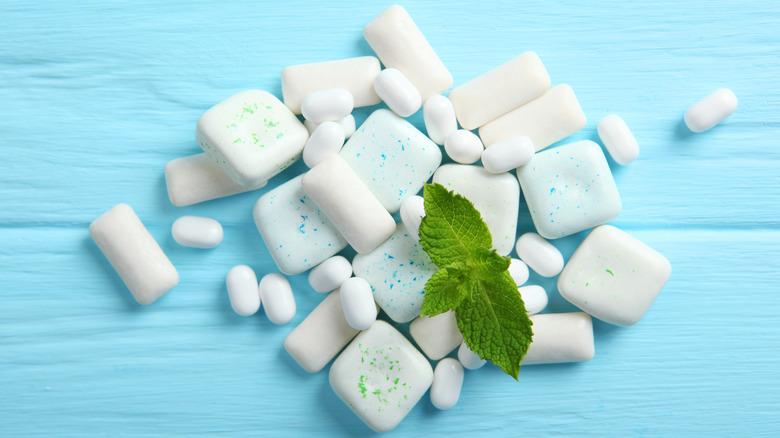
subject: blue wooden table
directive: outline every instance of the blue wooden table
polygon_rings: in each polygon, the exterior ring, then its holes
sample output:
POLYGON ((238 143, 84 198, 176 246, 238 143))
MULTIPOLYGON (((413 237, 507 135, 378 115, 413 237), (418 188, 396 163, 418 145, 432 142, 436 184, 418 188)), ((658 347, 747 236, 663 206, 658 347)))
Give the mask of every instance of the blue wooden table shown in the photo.
MULTIPOLYGON (((364 436, 371 432, 331 393, 325 373, 306 375, 281 348, 284 337, 321 299, 302 275, 291 278, 299 310, 291 324, 275 327, 262 314, 246 319, 231 313, 224 284, 225 273, 236 264, 250 264, 260 275, 276 269, 251 219, 252 204, 267 189, 180 209, 168 202, 162 171, 167 160, 200 152, 193 135, 196 119, 212 105, 243 89, 260 88, 281 96, 279 73, 284 66, 372 54, 361 33, 364 25, 388 6, 388 2, 28 1, 0 0, 0 229, 0 436, 189 436, 198 434, 288 436, 364 436), (181 283, 153 306, 137 306, 87 234, 88 223, 119 201, 131 204, 180 271, 181 283), (212 216, 225 226, 225 241, 209 251, 178 247, 169 235, 172 221, 184 214, 212 216)), ((673 265, 672 277, 644 319, 628 329, 595 322, 596 357, 588 363, 525 367, 517 383, 492 365, 466 375, 460 402, 450 411, 438 412, 426 397, 392 435, 413 437, 425 434, 513 436, 574 435, 611 436, 777 436, 780 432, 780 79, 780 15, 776 1, 718 2, 644 2, 408 2, 404 4, 459 84, 529 49, 539 53, 554 83, 571 84, 588 116, 588 125, 573 139, 596 139, 597 120, 611 112, 622 115, 642 145, 639 160, 624 168, 612 164, 625 208, 614 223, 666 255, 673 265), (692 136, 680 122, 688 105, 720 86, 731 88, 741 100, 736 113, 712 131, 692 136)), ((531 277, 550 293, 550 312, 572 311, 550 280, 531 277)), ((584 236, 580 234, 554 242, 568 258, 584 236)), ((299 163, 270 182, 269 189, 305 170, 299 163)), ((530 216, 522 212, 518 231, 531 230, 530 216)), ((362 109, 355 112, 359 123, 369 112, 362 109)), ((411 120, 422 128, 419 114, 411 120)))

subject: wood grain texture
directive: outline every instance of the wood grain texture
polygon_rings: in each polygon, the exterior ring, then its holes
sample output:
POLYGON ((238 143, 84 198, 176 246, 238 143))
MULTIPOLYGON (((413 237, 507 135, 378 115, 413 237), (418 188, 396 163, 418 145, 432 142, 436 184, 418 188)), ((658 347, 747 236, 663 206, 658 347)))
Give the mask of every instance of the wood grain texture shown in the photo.
MULTIPOLYGON (((274 326, 262 315, 243 319, 231 312, 223 279, 231 266, 249 263, 260 275, 276 269, 251 220, 251 207, 259 195, 306 169, 295 164, 262 190, 185 208, 172 207, 166 196, 162 170, 168 160, 198 152, 193 133, 198 116, 212 105, 241 90, 259 87, 280 96, 279 73, 288 65, 372 54, 361 36, 362 27, 390 2, 249 2, 154 1, 0 2, 0 148, 5 159, 0 185, 0 436, 166 436, 173 435, 364 436, 371 433, 331 392, 325 372, 309 376, 282 350, 283 337, 323 298, 309 288, 304 274, 291 278, 299 311, 290 325, 274 326), (131 297, 86 233, 89 222, 118 202, 130 203, 180 271, 182 283, 154 305, 141 308, 131 297), (225 226, 225 241, 209 252, 176 246, 170 235, 170 224, 182 214, 213 216, 225 226)), ((615 223, 667 256, 674 267, 671 280, 640 324, 623 329, 596 321, 596 358, 584 364, 524 367, 517 384, 492 365, 466 375, 460 403, 449 412, 437 412, 426 397, 392 435, 593 436, 777 436, 780 432, 780 327, 780 147, 780 15, 774 2, 573 2, 404 2, 458 85, 528 49, 538 52, 555 83, 571 84, 588 116, 588 125, 571 139, 595 139, 598 119, 614 111, 625 119, 640 143, 640 157, 627 168, 612 165, 625 208, 615 223), (710 132, 691 136, 680 123, 686 107, 721 85, 732 89, 741 100, 737 112, 710 132)), ((550 294, 549 313, 573 310, 556 292, 553 280, 533 276, 550 294)), ((554 242, 568 258, 585 235, 580 234, 554 242)), ((519 231, 531 230, 530 216, 521 212, 519 231)), ((357 110, 358 123, 370 112, 357 110)), ((422 128, 420 114, 410 120, 422 128)))

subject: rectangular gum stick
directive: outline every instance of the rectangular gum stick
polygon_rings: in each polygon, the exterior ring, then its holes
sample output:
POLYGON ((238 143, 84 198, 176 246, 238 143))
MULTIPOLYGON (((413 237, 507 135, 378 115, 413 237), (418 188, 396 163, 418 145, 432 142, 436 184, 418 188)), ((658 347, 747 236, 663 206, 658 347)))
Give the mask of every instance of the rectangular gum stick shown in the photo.
POLYGON ((525 52, 476 78, 453 89, 449 94, 449 98, 452 102, 460 125, 465 129, 470 130, 475 129, 540 96, 548 90, 551 82, 548 74, 538 55, 533 52, 525 52))
POLYGON ((175 286, 179 280, 178 272, 131 207, 126 204, 120 203, 112 208, 92 222, 89 228, 90 235, 119 275, 138 303, 144 305, 151 304, 175 286))
POLYGON ((374 80, 381 69, 379 61, 375 56, 365 56, 338 60, 289 66, 283 69, 281 75, 282 91, 284 103, 288 108, 296 114, 301 114, 301 104, 304 98, 312 92, 335 88, 345 88, 353 95, 355 107, 360 107, 378 104, 381 100, 374 90, 374 80))
POLYGON ((548 314, 538 314, 530 316, 533 323, 533 340, 526 355, 520 365, 548 364, 586 361, 592 359, 595 353, 592 320, 589 314, 582 312, 574 312, 570 313, 548 314))
POLYGON ((537 152, 554 143, 567 137, 583 128, 586 124, 586 118, 570 85, 562 84, 551 89, 541 96, 484 125, 479 128, 479 135, 486 147, 503 140, 519 136, 526 136, 532 139, 537 152))
POLYGON ((266 181, 256 188, 247 188, 236 183, 226 174, 204 153, 175 159, 168 162, 165 167, 165 177, 168 195, 172 204, 178 207, 182 207, 258 189, 266 185, 266 181))
POLYGON ((302 179, 303 189, 320 208, 352 247, 359 253, 368 253, 391 236, 396 226, 393 218, 344 160, 339 155, 332 155, 307 172, 302 179))

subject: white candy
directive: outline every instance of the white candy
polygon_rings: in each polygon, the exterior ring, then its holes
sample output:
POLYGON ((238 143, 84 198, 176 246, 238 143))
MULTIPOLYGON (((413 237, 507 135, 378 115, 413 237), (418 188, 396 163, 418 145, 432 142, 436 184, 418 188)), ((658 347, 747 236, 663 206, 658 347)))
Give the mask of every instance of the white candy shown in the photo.
POLYGON ((223 228, 219 222, 213 219, 209 218, 193 216, 184 216, 177 219, 172 226, 172 235, 175 241, 183 246, 206 249, 218 246, 221 242, 224 236, 223 228))
MULTIPOLYGON (((345 138, 350 138, 354 133, 356 129, 356 123, 353 115, 351 114, 336 122, 341 126, 345 134, 345 138)), ((304 120, 304 125, 307 129, 310 135, 313 133, 320 124, 313 122, 309 120, 304 120)))
POLYGON ((182 207, 257 189, 267 185, 265 181, 252 188, 245 187, 235 182, 205 153, 174 159, 167 163, 164 171, 167 190, 171 203, 178 207, 182 207))
POLYGON ((348 90, 354 98, 354 107, 361 107, 373 105, 380 103, 380 99, 375 93, 373 85, 374 79, 381 69, 379 61, 375 56, 367 56, 346 59, 290 66, 283 69, 281 74, 282 92, 285 104, 296 114, 301 114, 301 104, 304 98, 313 92, 337 88, 342 88, 348 90))
POLYGON ((425 215, 424 206, 424 198, 416 195, 406 199, 401 205, 400 212, 400 216, 404 226, 409 234, 415 241, 419 241, 419 227, 422 219, 425 215))
POLYGON ((455 109, 458 120, 463 128, 469 130, 475 129, 540 96, 548 90, 551 82, 548 74, 538 55, 532 52, 526 52, 476 78, 453 89, 449 94, 455 109))
POLYGON ((564 264, 563 256, 557 248, 537 234, 535 233, 525 233, 517 240, 516 249, 519 258, 529 266, 533 270, 543 277, 553 277, 559 274, 563 268, 564 264))
POLYGON ((359 253, 370 252, 389 237, 395 229, 395 223, 392 217, 345 161, 339 155, 332 155, 307 172, 303 177, 302 182, 303 189, 320 208, 354 249, 359 253))
POLYGON ((436 366, 434 371, 433 380, 430 390, 430 398, 433 405, 440 410, 446 410, 452 408, 457 402, 459 398, 463 381, 464 375, 463 367, 458 360, 451 358, 444 358, 436 366))
POLYGON ((249 90, 237 94, 216 105, 207 111, 199 118, 196 129, 196 140, 209 157, 235 182, 246 187, 256 188, 278 173, 285 169, 299 158, 308 137, 307 130, 294 114, 280 101, 269 93, 259 90, 249 90))
POLYGON ((341 302, 345 318, 349 325, 356 330, 366 330, 376 321, 377 311, 376 305, 374 301, 370 285, 365 279, 357 277, 352 277, 343 282, 340 289, 341 302))
POLYGON ((309 138, 304 148, 302 156, 305 164, 310 168, 313 167, 329 155, 337 154, 343 145, 345 140, 345 134, 344 130, 339 123, 330 121, 319 124, 309 138))
POLYGON ((620 165, 627 165, 636 159, 639 153, 639 147, 636 139, 628 127, 623 119, 616 115, 612 114, 605 117, 599 122, 597 129, 599 137, 612 158, 620 165))
POLYGON ((341 305, 340 290, 335 290, 324 299, 285 339, 284 348, 303 369, 310 373, 318 372, 346 346, 359 332, 348 325, 341 305))
POLYGON ((455 161, 461 164, 471 164, 480 159, 484 150, 484 146, 478 136, 469 131, 461 129, 454 132, 447 137, 444 144, 445 150, 448 156, 455 161))
POLYGON ((266 275, 260 280, 258 288, 260 297, 266 315, 271 322, 278 325, 285 324, 291 320, 295 315, 296 311, 296 305, 294 297, 289 281, 283 275, 272 273, 266 275))
POLYGON ((522 261, 512 257, 508 271, 512 277, 515 283, 518 287, 524 284, 528 281, 529 275, 529 270, 527 265, 522 261))
POLYGON ((449 89, 453 82, 452 77, 424 36, 407 12, 402 6, 392 5, 364 27, 363 34, 366 40, 384 65, 388 68, 395 68, 401 71, 415 86, 421 95, 423 102, 432 95, 440 94, 449 89))
POLYGON ((386 68, 379 73, 376 78, 374 83, 375 91, 391 110, 401 117, 408 117, 415 113, 420 109, 422 102, 420 94, 413 84, 398 70, 392 68, 386 68))
POLYGON ((447 97, 440 95, 434 95, 427 99, 423 107, 423 114, 426 131, 430 139, 439 145, 444 145, 445 139, 451 134, 457 130, 457 121, 452 102, 447 97))
POLYGON ((572 256, 558 279, 558 288, 562 296, 576 306, 597 318, 609 323, 623 326, 635 324, 642 318, 668 280, 671 273, 671 265, 665 257, 634 237, 612 226, 604 225, 596 228, 589 234, 572 256))
POLYGON ((695 133, 699 133, 710 129, 731 115, 736 109, 738 104, 738 100, 734 93, 730 90, 725 88, 721 88, 714 91, 689 107, 684 116, 685 123, 690 130, 695 133))
POLYGON ((304 118, 312 121, 316 123, 322 123, 328 121, 337 121, 342 119, 351 113, 354 107, 354 99, 352 95, 348 90, 341 88, 334 88, 325 90, 315 91, 304 98, 301 104, 301 112, 304 118))
POLYGON ((531 285, 518 288, 526 308, 527 314, 532 315, 541 312, 548 305, 548 297, 546 291, 541 286, 535 285, 531 285))
POLYGON ((396 427, 415 406, 431 385, 433 372, 427 359, 397 330, 384 321, 378 320, 367 330, 358 335, 334 362, 330 369, 329 376, 330 385, 339 398, 375 432, 387 432, 396 427))
POLYGON ((503 173, 526 164, 533 158, 535 151, 533 143, 528 137, 520 136, 498 142, 485 149, 482 153, 481 158, 482 164, 485 169, 492 173, 503 173))
POLYGON ((126 204, 118 204, 96 219, 89 225, 89 234, 114 268, 139 304, 151 304, 175 286, 179 280, 178 272, 131 207, 126 204))
POLYGON ((526 136, 531 139, 537 151, 567 137, 583 128, 586 124, 586 117, 576 98, 573 91, 569 85, 561 84, 551 89, 541 96, 480 127, 479 134, 484 144, 488 147, 500 141, 519 136, 526 136))
POLYGON ((258 285, 258 281, 255 273, 249 266, 243 265, 239 265, 230 269, 226 278, 226 284, 231 306, 236 313, 242 316, 249 316, 253 315, 259 310, 261 303, 258 285))
POLYGON ((449 311, 432 317, 426 316, 421 316, 414 320, 410 325, 410 333, 412 337, 424 353, 432 360, 439 360, 448 354, 463 342, 463 337, 457 326, 456 317, 454 311, 449 311))
POLYGON ((482 359, 475 353, 469 349, 464 341, 460 346, 457 353, 458 359, 464 368, 472 370, 478 369, 485 365, 487 361, 482 359))
POLYGON ((548 364, 587 361, 593 358, 595 352, 592 323, 590 315, 580 312, 572 313, 548 314, 533 315, 530 317, 533 323, 533 340, 526 355, 520 365, 548 364))
POLYGON ((321 293, 331 292, 341 286, 344 281, 351 277, 352 273, 352 265, 345 257, 336 255, 324 261, 318 265, 309 272, 308 280, 313 289, 321 293))

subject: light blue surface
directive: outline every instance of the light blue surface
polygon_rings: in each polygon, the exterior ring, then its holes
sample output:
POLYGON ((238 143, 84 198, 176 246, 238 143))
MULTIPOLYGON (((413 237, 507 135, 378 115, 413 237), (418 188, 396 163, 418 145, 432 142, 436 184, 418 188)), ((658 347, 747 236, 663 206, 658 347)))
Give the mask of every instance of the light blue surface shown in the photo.
MULTIPOLYGON (((185 208, 172 207, 165 192, 162 167, 171 159, 200 152, 193 135, 197 118, 212 105, 239 91, 257 87, 281 96, 279 74, 284 66, 371 54, 361 35, 362 27, 390 3, 356 2, 24 2, 0 0, 0 146, 5 162, 0 181, 0 436, 171 435, 364 436, 370 432, 330 391, 325 372, 309 376, 282 349, 283 338, 323 297, 309 288, 304 274, 291 279, 299 310, 291 324, 276 327, 262 315, 242 319, 231 312, 223 279, 231 266, 249 263, 260 275, 276 269, 251 219, 252 204, 262 194, 306 169, 297 163, 259 191, 185 208), (178 268, 183 280, 174 290, 150 307, 137 306, 88 236, 87 225, 119 201, 131 204, 178 268), (225 226, 225 241, 209 252, 176 246, 170 235, 170 224, 184 214, 212 216, 225 226)), ((625 329, 595 322, 596 357, 584 364, 524 367, 517 383, 492 366, 467 374, 459 404, 448 412, 437 412, 426 395, 393 436, 451 435, 776 436, 780 431, 780 292, 780 31, 777 2, 502 2, 493 3, 437 1, 403 3, 453 75, 456 86, 528 49, 538 52, 555 84, 570 83, 589 119, 586 128, 569 140, 595 139, 598 119, 613 112, 622 116, 640 142, 640 158, 623 169, 611 163, 624 205, 615 223, 670 259, 673 277, 641 322, 625 329), (683 111, 692 103, 722 85, 731 88, 740 99, 739 110, 724 123, 704 134, 690 135, 681 123, 683 111)), ((550 292, 550 312, 573 310, 554 290, 554 281, 531 276, 550 292)), ((555 242, 567 259, 584 235, 580 234, 555 242)), ((530 215, 520 214, 519 231, 531 230, 530 215)), ((359 124, 369 111, 355 111, 359 124)), ((422 128, 419 113, 411 122, 422 128)))

